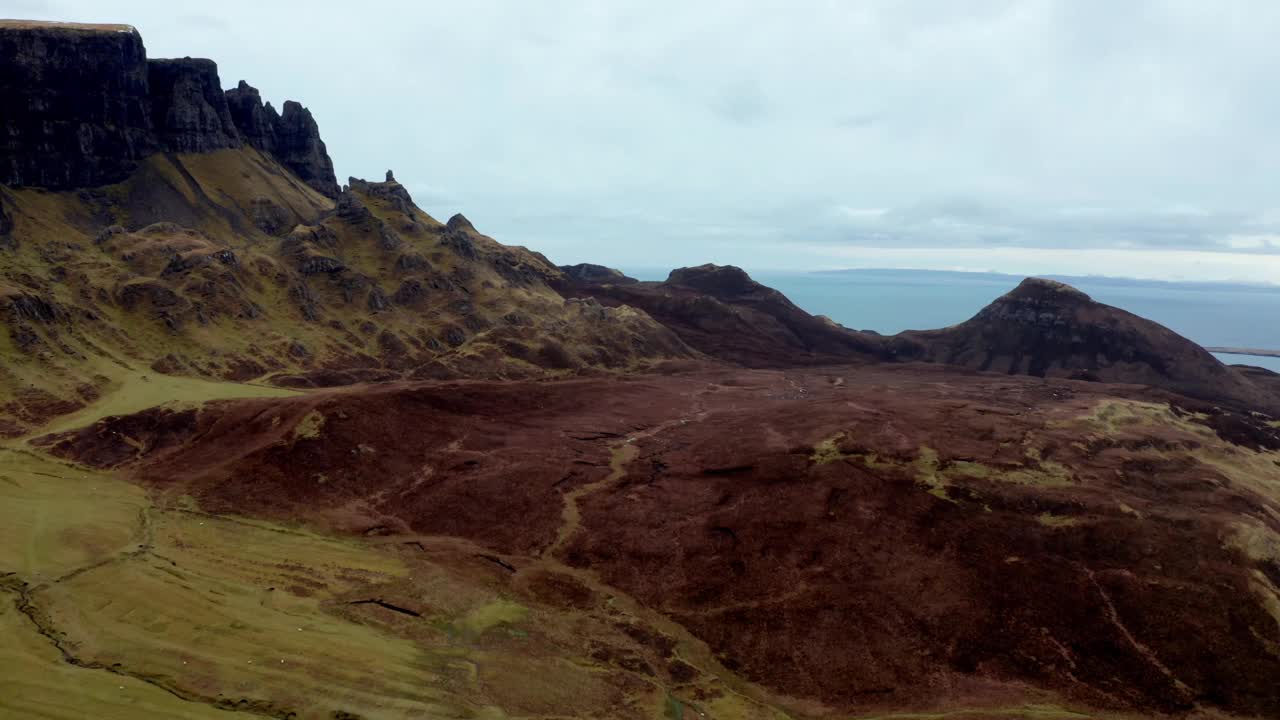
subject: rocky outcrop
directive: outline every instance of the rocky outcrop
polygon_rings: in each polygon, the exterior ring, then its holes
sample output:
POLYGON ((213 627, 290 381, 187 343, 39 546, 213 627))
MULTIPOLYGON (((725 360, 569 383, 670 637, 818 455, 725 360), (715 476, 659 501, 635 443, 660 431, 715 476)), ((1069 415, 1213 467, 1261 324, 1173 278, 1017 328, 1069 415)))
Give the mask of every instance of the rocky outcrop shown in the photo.
POLYGON ((225 97, 232 120, 244 142, 266 154, 273 154, 277 145, 276 129, 280 121, 280 115, 269 102, 264 104, 258 90, 242 79, 236 88, 226 91, 225 97))
POLYGON ((142 38, 131 26, 4 21, 0 23, 0 129, 0 184, 63 188, 95 186, 121 180, 136 168, 138 161, 157 148, 149 117, 148 68, 142 38))
POLYGON ((740 267, 709 265, 673 270, 665 282, 640 282, 600 266, 582 265, 563 268, 563 276, 555 282, 558 290, 568 297, 593 298, 606 306, 628 306, 642 310, 677 334, 686 344, 712 357, 751 367, 776 367, 889 358, 883 340, 845 328, 824 318, 811 316, 777 291, 754 281, 740 267))
POLYGON ((448 230, 467 230, 476 231, 474 226, 462 213, 457 213, 449 218, 446 224, 448 230))
POLYGON ((370 212, 349 187, 343 189, 336 198, 335 214, 350 223, 360 223, 372 217, 370 212))
POLYGON ((584 284, 629 284, 639 282, 634 278, 627 276, 619 270, 600 265, 588 263, 558 266, 565 278, 570 282, 584 284))
POLYGON ((286 101, 282 115, 261 101, 258 91, 242 81, 236 89, 223 93, 214 61, 194 58, 148 60, 140 35, 131 26, 7 21, 0 21, 0 158, 0 185, 69 189, 93 187, 118 182, 129 176, 144 158, 156 152, 199 153, 239 147, 245 142, 274 158, 326 197, 337 198, 338 189, 332 163, 311 113, 299 103, 286 101))
POLYGON ((318 126, 309 110, 296 101, 286 101, 279 121, 276 126, 276 147, 273 154, 281 163, 314 189, 327 197, 336 198, 339 192, 333 165, 324 142, 320 138, 318 126))
POLYGON ((673 269, 669 274, 667 284, 690 288, 723 299, 742 297, 752 294, 782 296, 776 291, 753 281, 746 272, 735 266, 719 266, 712 264, 705 264, 700 266, 673 269))
POLYGON ((13 221, 5 212, 3 197, 0 197, 0 239, 9 236, 13 228, 13 221))
POLYGON ((148 78, 151 101, 151 119, 157 138, 165 150, 171 152, 209 152, 221 149, 239 147, 241 140, 231 117, 225 95, 220 85, 216 62, 206 59, 195 59, 189 58, 152 60, 148 62, 148 78))
POLYGON ((391 203, 397 210, 405 215, 411 220, 415 218, 415 207, 411 196, 407 189, 395 179, 392 171, 387 169, 385 182, 373 182, 353 177, 348 177, 348 183, 350 188, 374 197, 384 199, 391 203))
POLYGON ((340 190, 327 149, 319 134, 318 126, 310 111, 295 101, 285 101, 283 115, 279 114, 269 102, 264 104, 258 90, 241 79, 236 89, 226 91, 225 96, 231 118, 240 135, 246 143, 262 152, 273 156, 315 190, 332 199, 337 199, 340 190))

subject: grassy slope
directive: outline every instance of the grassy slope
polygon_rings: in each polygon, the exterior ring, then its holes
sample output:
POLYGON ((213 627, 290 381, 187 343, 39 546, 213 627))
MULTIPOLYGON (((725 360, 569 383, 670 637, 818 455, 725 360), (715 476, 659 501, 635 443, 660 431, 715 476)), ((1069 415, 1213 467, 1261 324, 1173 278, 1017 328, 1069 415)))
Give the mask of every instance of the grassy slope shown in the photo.
POLYGON ((36 631, 29 618, 19 612, 13 602, 0 602, 0 717, 78 720, 87 716, 107 720, 167 720, 173 718, 227 718, 226 712, 211 707, 187 702, 162 689, 137 679, 99 670, 82 668, 66 663, 51 642, 36 631))
POLYGON ((543 281, 558 271, 543 259, 520 248, 508 248, 470 229, 459 231, 475 249, 471 258, 446 242, 443 224, 385 192, 386 184, 363 186, 353 194, 369 213, 364 219, 325 215, 333 205, 254 150, 227 150, 208 154, 151 157, 129 181, 92 191, 57 193, 28 189, 0 189, 15 223, 13 248, 0 249, 0 338, 0 419, 15 420, 21 430, 66 410, 55 402, 79 404, 116 381, 154 369, 171 374, 242 381, 324 369, 382 368, 404 373, 431 361, 437 373, 504 377, 562 373, 585 366, 631 368, 650 359, 683 354, 688 350, 641 312, 568 304, 543 281), (14 300, 46 300, 60 312, 56 320, 16 315, 14 300), (336 273, 302 273, 304 256, 336 259, 346 269, 336 273), (402 284, 416 282, 425 290, 410 301, 390 302, 402 284), (273 236, 254 223, 271 217, 273 236), (236 258, 231 264, 215 258, 229 249, 236 258), (176 272, 170 263, 179 257, 190 263, 176 272), (302 241, 286 241, 292 230, 302 241), (111 225, 124 230, 102 234, 111 225))
MULTIPOLYGON (((55 460, 11 439, 0 446, 0 714, 35 718, 226 716, 217 708, 322 719, 347 711, 366 718, 554 716, 559 717, 664 717, 674 708, 718 707, 717 717, 762 718, 783 717, 733 692, 699 703, 688 696, 694 688, 667 687, 644 673, 621 673, 589 656, 582 634, 622 647, 630 641, 614 627, 570 608, 547 606, 493 580, 489 562, 474 560, 478 549, 447 539, 421 538, 410 546, 328 537, 301 529, 201 513, 188 503, 160 508, 126 478, 55 460), (411 618, 365 601, 377 598, 420 614, 411 618)), ((136 396, 140 376, 111 387, 103 398, 74 418, 84 421, 154 399, 177 405, 281 390, 168 377, 161 392, 136 396)), ((616 619, 644 624, 643 611, 631 601, 617 597, 616 619)), ((690 641, 690 656, 707 653, 690 641)))
POLYGON ((147 370, 111 367, 105 369, 104 376, 109 378, 105 394, 98 400, 73 413, 61 416, 39 429, 39 433, 52 433, 92 424, 103 417, 129 414, 160 405, 180 406, 197 404, 209 400, 255 397, 281 397, 299 394, 295 391, 261 384, 222 382, 190 377, 166 375, 147 370))

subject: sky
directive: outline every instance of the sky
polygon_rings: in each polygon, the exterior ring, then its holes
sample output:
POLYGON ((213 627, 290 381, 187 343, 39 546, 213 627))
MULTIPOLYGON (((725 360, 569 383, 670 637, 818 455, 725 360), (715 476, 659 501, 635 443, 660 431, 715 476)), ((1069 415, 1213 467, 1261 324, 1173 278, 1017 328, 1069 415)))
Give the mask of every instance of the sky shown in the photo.
POLYGON ((503 242, 541 250, 558 263, 594 262, 619 267, 671 267, 712 262, 761 270, 893 267, 1280 283, 1280 42, 1280 4, 1269 0, 1113 0, 683 1, 396 2, 232 0, 180 5, 168 0, 0 0, 0 16, 132 24, 141 31, 150 57, 205 56, 217 61, 226 88, 245 78, 277 106, 292 98, 312 109, 342 180, 349 175, 377 180, 390 167, 422 208, 441 219, 462 211, 482 231, 503 242))

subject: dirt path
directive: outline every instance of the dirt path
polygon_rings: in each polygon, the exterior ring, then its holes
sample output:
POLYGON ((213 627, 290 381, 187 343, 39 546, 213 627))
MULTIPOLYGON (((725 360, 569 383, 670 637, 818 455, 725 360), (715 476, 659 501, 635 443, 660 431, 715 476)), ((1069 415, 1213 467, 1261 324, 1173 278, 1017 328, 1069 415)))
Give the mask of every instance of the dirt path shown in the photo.
POLYGON ((598 481, 580 486, 564 495, 564 505, 562 511, 562 521, 557 531, 557 537, 543 553, 555 557, 579 529, 581 524, 581 509, 579 503, 582 499, 619 481, 627 475, 626 465, 634 459, 638 453, 638 448, 629 437, 623 444, 612 446, 609 466, 610 472, 606 477, 598 481))
POLYGON ((695 397, 693 412, 628 435, 610 446, 611 455, 609 465, 610 471, 605 478, 578 487, 564 495, 561 524, 558 529, 556 539, 542 554, 551 557, 556 557, 581 526, 581 512, 580 501, 617 483, 627 476, 627 465, 639 455, 638 441, 656 436, 672 428, 703 420, 709 413, 700 397, 704 392, 695 397))

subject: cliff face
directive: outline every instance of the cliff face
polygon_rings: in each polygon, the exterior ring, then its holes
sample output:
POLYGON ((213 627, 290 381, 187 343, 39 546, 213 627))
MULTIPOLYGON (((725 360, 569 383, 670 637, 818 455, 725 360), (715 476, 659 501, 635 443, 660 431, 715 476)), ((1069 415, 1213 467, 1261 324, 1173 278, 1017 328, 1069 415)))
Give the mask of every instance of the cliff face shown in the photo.
POLYGON ((140 35, 131 26, 9 21, 0 21, 0 148, 0 185, 70 189, 112 184, 126 179, 144 158, 156 152, 201 153, 249 145, 271 155, 320 193, 336 199, 338 188, 332 164, 313 117, 300 103, 286 102, 283 117, 262 103, 257 91, 245 84, 224 94, 214 61, 194 58, 148 60, 140 35))
POLYGON ((276 146, 273 153, 279 161, 313 188, 330 198, 336 198, 339 190, 333 165, 326 147, 319 134, 318 126, 310 111, 295 101, 285 101, 283 113, 276 125, 276 146))
POLYGON ((5 238, 12 232, 12 221, 5 212, 3 197, 0 195, 0 238, 5 238))
POLYGON ((165 149, 172 152, 205 152, 241 146, 241 140, 231 116, 225 94, 220 86, 216 63, 206 59, 185 58, 173 60, 151 60, 148 64, 148 78, 151 100, 151 118, 156 135, 165 149))
POLYGON ((225 96, 232 119, 244 142, 265 153, 274 153, 276 146, 276 129, 280 121, 279 113, 268 103, 264 104, 258 90, 241 79, 237 88, 226 91, 225 96))
POLYGON ((91 186, 121 180, 137 167, 137 161, 157 149, 149 118, 148 69, 142 39, 133 27, 121 25, 77 25, 7 21, 0 23, 0 131, 0 184, 65 188, 91 186))
POLYGON ((241 137, 246 143, 262 152, 270 154, 314 189, 332 199, 338 198, 339 188, 331 159, 319 134, 318 126, 309 110, 297 102, 285 101, 283 117, 269 102, 264 104, 258 90, 241 79, 237 88, 226 91, 225 97, 230 110, 230 115, 241 137))

